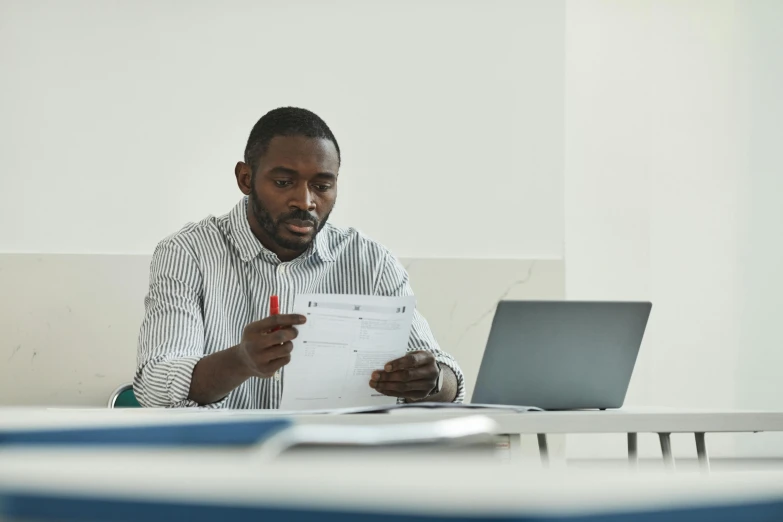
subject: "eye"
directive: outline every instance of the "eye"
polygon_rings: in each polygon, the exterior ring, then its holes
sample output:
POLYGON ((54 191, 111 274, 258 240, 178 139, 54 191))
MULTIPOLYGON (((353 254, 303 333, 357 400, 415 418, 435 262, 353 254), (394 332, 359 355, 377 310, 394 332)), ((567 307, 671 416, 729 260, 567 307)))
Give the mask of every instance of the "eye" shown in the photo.
POLYGON ((314 187, 317 191, 324 192, 328 191, 331 187, 331 185, 327 184, 315 184, 314 187))
POLYGON ((275 180, 273 181, 276 186, 280 188, 284 188, 291 185, 292 183, 291 181, 287 180, 275 180))

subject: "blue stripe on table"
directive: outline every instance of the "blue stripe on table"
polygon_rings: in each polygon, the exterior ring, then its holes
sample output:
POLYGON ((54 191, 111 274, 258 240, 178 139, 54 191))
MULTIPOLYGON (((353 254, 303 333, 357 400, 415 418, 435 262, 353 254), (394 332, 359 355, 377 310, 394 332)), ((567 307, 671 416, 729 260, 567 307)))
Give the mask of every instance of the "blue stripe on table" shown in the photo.
POLYGON ((489 521, 550 522, 660 522, 780 522, 783 518, 783 500, 727 505, 714 505, 699 507, 660 509, 648 511, 559 516, 525 515, 476 515, 454 516, 423 514, 404 514, 375 511, 328 510, 269 506, 243 506, 220 504, 143 501, 8 492, 0 494, 0 516, 9 519, 68 522, 169 522, 173 520, 187 520, 191 522, 241 522, 262 520, 266 522, 280 520, 300 522, 357 522, 369 520, 377 522, 458 522, 485 520, 489 521))
POLYGON ((291 425, 291 421, 287 419, 259 419, 261 420, 188 423, 165 425, 94 428, 15 431, 0 431, 0 446, 4 445, 89 446, 190 446, 249 446, 266 439, 291 425))

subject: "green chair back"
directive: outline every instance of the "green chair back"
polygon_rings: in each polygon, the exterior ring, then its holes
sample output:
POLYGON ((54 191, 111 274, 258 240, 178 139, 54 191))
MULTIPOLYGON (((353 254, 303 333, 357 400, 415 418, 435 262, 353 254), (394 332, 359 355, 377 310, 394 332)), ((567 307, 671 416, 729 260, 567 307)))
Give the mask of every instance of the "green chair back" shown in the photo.
POLYGON ((120 387, 113 393, 109 405, 110 408, 137 408, 141 407, 133 391, 132 385, 128 384, 120 387))

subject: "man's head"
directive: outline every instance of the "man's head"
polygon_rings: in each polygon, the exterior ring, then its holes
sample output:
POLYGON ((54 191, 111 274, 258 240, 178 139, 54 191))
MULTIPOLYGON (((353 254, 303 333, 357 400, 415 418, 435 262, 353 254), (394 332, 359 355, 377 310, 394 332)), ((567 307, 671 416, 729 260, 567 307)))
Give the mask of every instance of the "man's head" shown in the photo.
POLYGON ((306 250, 318 232, 325 224, 335 204, 337 193, 337 179, 340 163, 340 152, 336 139, 324 121, 313 113, 304 109, 287 107, 273 110, 262 117, 252 129, 246 146, 244 161, 237 164, 235 172, 240 190, 249 196, 248 219, 252 230, 262 243, 284 260, 294 258, 306 250))

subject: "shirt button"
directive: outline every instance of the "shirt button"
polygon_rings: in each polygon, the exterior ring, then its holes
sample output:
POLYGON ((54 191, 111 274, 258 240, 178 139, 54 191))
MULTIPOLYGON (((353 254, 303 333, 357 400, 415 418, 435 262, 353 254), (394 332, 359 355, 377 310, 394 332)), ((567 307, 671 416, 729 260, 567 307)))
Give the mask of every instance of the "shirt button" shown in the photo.
POLYGON ((286 271, 286 265, 282 264, 279 264, 277 270, 279 275, 284 275, 286 271))

